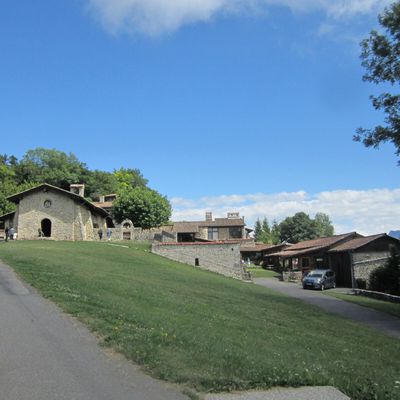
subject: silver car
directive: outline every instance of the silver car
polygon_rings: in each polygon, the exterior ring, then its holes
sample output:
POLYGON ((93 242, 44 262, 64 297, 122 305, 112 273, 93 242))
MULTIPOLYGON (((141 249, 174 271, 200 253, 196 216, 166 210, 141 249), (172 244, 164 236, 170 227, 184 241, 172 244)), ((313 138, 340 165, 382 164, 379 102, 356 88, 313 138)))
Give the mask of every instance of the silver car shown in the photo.
POLYGON ((334 271, 327 269, 329 270, 316 269, 318 270, 313 270, 308 273, 303 279, 303 289, 311 288, 323 290, 329 288, 336 288, 336 279, 334 271))

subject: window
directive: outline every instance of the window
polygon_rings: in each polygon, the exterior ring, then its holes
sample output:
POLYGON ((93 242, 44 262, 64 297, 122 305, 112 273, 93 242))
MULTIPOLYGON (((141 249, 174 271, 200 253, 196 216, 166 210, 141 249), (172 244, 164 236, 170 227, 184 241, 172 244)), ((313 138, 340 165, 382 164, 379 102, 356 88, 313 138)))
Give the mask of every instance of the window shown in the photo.
POLYGON ((52 204, 51 200, 47 200, 49 199, 45 200, 43 205, 44 205, 45 208, 50 208, 52 204))
POLYGON ((199 262, 199 258, 195 258, 195 266, 199 266, 200 265, 199 262))
POLYGON ((208 228, 208 240, 218 240, 218 228, 208 228))
POLYGON ((229 238, 234 239, 241 239, 242 237, 242 228, 240 227, 230 227, 229 230, 229 238))

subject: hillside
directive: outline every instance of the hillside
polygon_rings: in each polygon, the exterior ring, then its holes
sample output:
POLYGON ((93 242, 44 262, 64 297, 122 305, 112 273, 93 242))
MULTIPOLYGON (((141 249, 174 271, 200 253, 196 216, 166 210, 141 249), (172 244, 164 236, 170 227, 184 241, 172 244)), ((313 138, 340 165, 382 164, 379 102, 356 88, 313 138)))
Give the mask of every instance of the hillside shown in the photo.
POLYGON ((0 243, 0 258, 15 269, 17 273, 68 312, 82 320, 101 337, 104 345, 112 347, 141 365, 154 376, 205 391, 308 385, 334 385, 354 399, 379 398, 398 399, 399 391, 395 387, 400 372, 400 359, 393 356, 400 353, 400 343, 373 330, 325 313, 311 306, 263 288, 233 280, 164 259, 150 253, 148 245, 131 244, 130 248, 113 246, 105 243, 79 242, 21 242, 0 243))

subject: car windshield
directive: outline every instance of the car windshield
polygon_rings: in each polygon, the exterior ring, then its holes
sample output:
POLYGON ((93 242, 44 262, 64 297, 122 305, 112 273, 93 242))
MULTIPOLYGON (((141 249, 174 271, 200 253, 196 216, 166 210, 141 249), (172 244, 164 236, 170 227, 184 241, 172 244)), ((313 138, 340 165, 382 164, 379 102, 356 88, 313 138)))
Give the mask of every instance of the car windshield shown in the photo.
POLYGON ((306 277, 318 278, 322 277, 322 274, 318 273, 311 273, 306 277))

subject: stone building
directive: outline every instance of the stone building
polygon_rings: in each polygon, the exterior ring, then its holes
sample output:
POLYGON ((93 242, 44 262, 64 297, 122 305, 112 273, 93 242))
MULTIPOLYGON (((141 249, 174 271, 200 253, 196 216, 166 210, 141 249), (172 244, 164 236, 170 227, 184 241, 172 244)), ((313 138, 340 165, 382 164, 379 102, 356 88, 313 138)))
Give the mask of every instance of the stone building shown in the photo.
POLYGON ((100 228, 105 232, 106 228, 113 225, 109 213, 105 210, 96 206, 84 198, 84 185, 71 185, 70 192, 48 184, 42 184, 35 187, 8 197, 8 200, 16 204, 16 211, 0 217, 5 227, 13 227, 17 233, 19 239, 33 240, 41 237, 59 240, 92 240, 98 238, 97 233, 100 228))
POLYGON ((355 287, 362 282, 367 285, 370 273, 375 269, 385 264, 390 254, 390 246, 394 246, 400 252, 400 241, 385 234, 384 233, 365 237, 355 232, 328 237, 324 237, 297 243, 279 252, 271 254, 270 257, 275 259, 282 266, 290 270, 298 270, 304 272, 317 268, 334 270, 336 274, 336 282, 338 286, 351 287, 355 287))
POLYGON ((240 217, 239 213, 234 212, 228 213, 226 218, 217 218, 213 219, 211 212, 206 212, 205 219, 204 221, 184 221, 174 222, 169 226, 162 227, 162 231, 167 232, 165 236, 167 241, 175 241, 180 243, 185 242, 213 241, 236 240, 244 240, 249 239, 249 234, 252 230, 247 228, 243 217, 240 217))

